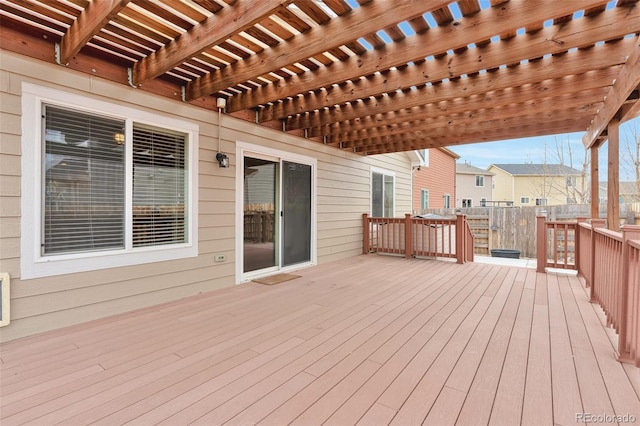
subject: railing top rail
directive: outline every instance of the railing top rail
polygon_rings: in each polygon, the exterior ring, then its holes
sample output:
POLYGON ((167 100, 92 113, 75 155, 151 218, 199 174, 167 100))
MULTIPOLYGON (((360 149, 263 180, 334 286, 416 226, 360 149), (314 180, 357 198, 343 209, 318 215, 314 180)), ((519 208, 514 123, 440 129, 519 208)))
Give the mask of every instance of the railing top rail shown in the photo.
POLYGON ((578 225, 579 226, 586 229, 592 229, 592 225, 590 223, 584 222, 579 222, 578 225))
POLYGON ((545 223, 547 226, 552 225, 550 226, 559 225, 570 227, 575 227, 579 224, 575 221, 545 221, 545 223))
POLYGON ((629 240, 627 241, 630 246, 639 250, 640 250, 640 240, 629 240))
POLYGON ((411 218, 412 221, 417 223, 421 222, 427 224, 439 224, 448 223, 455 224, 457 219, 453 218, 433 219, 428 218, 411 218))
POLYGON ((607 237, 615 240, 621 242, 623 241, 623 238, 622 233, 614 231, 604 228, 595 228, 595 233, 603 235, 607 237))

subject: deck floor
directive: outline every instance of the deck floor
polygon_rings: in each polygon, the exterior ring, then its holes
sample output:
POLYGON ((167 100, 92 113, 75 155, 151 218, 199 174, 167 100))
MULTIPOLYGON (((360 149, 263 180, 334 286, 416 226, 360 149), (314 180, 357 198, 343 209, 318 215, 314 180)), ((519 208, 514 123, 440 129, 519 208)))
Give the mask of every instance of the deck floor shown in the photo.
POLYGON ((4 425, 162 424, 361 425, 529 424, 534 425, 573 424, 594 415, 612 421, 640 419, 640 376, 637 369, 615 361, 615 336, 605 326, 599 307, 589 304, 581 280, 571 275, 539 274, 530 269, 474 263, 460 265, 450 262, 369 255, 355 257, 299 271, 300 278, 273 286, 249 283, 0 345, 0 423, 4 425))

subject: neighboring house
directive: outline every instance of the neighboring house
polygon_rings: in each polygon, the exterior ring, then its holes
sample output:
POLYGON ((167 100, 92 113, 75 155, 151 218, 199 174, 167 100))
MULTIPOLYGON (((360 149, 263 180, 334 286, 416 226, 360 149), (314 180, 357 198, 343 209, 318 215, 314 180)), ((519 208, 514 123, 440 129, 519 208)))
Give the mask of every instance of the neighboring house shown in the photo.
POLYGON ((576 198, 576 191, 586 187, 580 171, 562 164, 493 164, 489 166, 488 171, 494 173, 493 201, 507 202, 512 201, 514 206, 534 206, 574 204, 579 201, 576 198))
MULTIPOLYGON (((619 203, 640 203, 640 184, 636 182, 630 181, 623 181, 619 183, 619 203)), ((607 197, 608 183, 605 181, 599 183, 599 203, 606 203, 607 197)))
POLYGON ((230 286, 265 274, 294 269, 356 255, 362 252, 362 213, 400 216, 411 211, 411 161, 405 153, 362 156, 223 114, 219 129, 218 112, 142 91, 62 67, 9 52, 2 52, 2 140, 1 203, 2 207, 0 271, 11 275, 11 323, 1 329, 3 341, 230 286), (221 168, 215 158, 219 150, 229 157, 230 168, 221 168))
POLYGON ((427 209, 448 208, 452 208, 456 207, 455 167, 456 161, 459 157, 456 153, 446 148, 435 148, 433 149, 426 149, 412 152, 413 178, 413 213, 418 214, 427 209))
POLYGON ((471 165, 466 163, 456 163, 456 190, 457 194, 456 207, 484 207, 489 205, 485 202, 493 200, 492 195, 492 186, 494 173, 488 171, 471 165))

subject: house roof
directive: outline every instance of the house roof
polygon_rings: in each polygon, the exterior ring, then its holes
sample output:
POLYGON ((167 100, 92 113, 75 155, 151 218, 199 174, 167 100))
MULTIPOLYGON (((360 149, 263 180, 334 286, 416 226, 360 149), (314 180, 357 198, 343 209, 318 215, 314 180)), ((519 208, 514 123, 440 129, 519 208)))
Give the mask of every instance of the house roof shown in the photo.
POLYGON ((482 175, 486 175, 491 176, 496 175, 491 172, 471 165, 467 163, 456 163, 456 174, 482 175))
POLYGON ((457 160, 458 159, 460 158, 460 155, 459 155, 453 151, 444 147, 439 147, 438 149, 443 152, 447 154, 457 160))
POLYGON ((617 113, 623 121, 638 114, 637 89, 640 82, 640 11, 636 0, 509 1, 503 0, 394 0, 391 14, 389 0, 216 0, 100 0, 33 1, 7 0, 0 3, 2 48, 150 92, 216 111, 219 99, 225 100, 224 113, 363 155, 583 131, 586 146, 604 141, 607 123, 617 113))
POLYGON ((578 170, 562 164, 493 164, 488 168, 495 167, 501 169, 510 174, 516 176, 539 176, 546 175, 555 176, 578 175, 582 173, 578 170))

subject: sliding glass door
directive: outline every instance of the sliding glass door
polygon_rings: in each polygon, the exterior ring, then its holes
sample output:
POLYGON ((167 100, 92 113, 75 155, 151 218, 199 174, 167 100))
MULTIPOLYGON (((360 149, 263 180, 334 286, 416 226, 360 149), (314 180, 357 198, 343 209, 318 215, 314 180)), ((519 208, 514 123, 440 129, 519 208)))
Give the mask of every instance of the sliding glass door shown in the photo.
POLYGON ((252 276, 260 275, 313 261, 313 219, 314 215, 313 190, 313 165, 281 158, 281 157, 266 154, 247 152, 242 157, 242 235, 242 281, 252 276))

